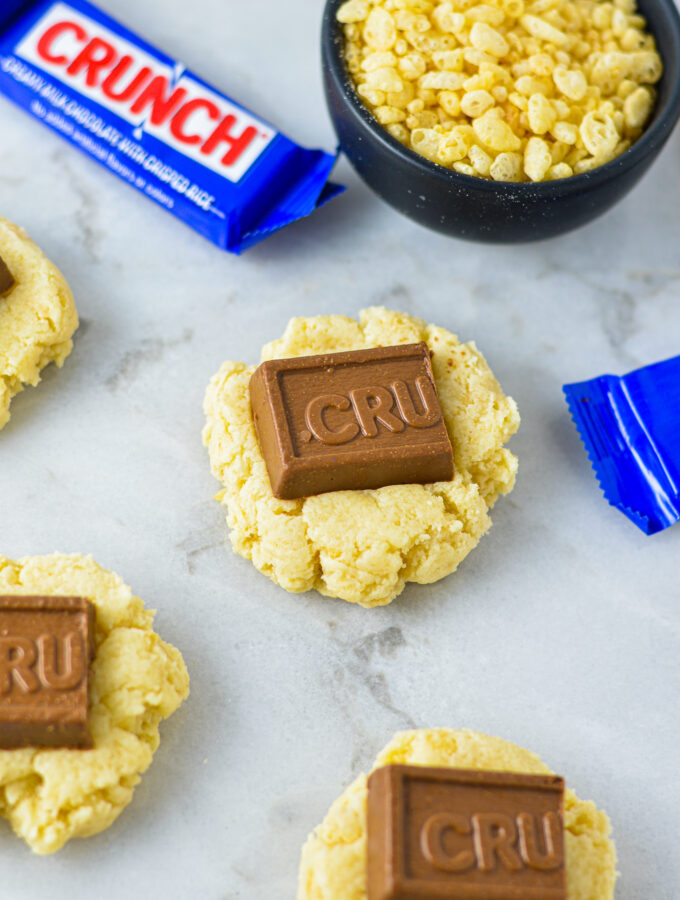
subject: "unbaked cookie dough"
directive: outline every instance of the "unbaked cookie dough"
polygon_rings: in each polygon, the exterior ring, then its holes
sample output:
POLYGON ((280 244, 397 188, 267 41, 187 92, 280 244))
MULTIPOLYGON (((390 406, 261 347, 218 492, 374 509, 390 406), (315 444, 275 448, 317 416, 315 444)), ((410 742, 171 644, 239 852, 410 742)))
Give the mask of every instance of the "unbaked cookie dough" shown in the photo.
MULTIPOLYGON (((297 900, 366 900, 366 819, 367 775, 360 775, 331 806, 323 822, 308 839, 302 851, 297 900)), ((534 753, 501 739, 466 730, 426 729, 398 733, 378 756, 374 768, 392 764, 404 764, 506 771, 530 774, 550 774, 550 770, 534 753)), ((565 793, 565 834, 567 893, 568 900, 613 900, 616 875, 616 851, 610 836, 611 826, 608 816, 591 802, 581 800, 568 788, 565 793)))
POLYGON ((88 723, 95 747, 90 750, 24 748, 0 751, 0 814, 8 819, 15 832, 39 855, 57 852, 70 838, 91 836, 109 827, 132 798, 133 792, 159 744, 159 722, 173 713, 189 694, 188 674, 179 650, 161 640, 152 627, 154 613, 146 609, 119 576, 98 566, 89 556, 55 554, 12 560, 0 555, 0 594, 56 594, 81 596, 90 599, 96 608, 96 656, 92 664, 88 723))
POLYGON ((264 346, 261 359, 267 360, 425 341, 432 352, 432 364, 441 407, 453 446, 456 476, 452 482, 387 486, 376 490, 337 491, 292 501, 278 500, 273 495, 253 424, 248 387, 255 366, 226 361, 208 385, 204 406, 207 421, 203 434, 214 474, 224 486, 217 497, 226 507, 232 547, 280 586, 293 593, 315 589, 326 595, 370 607, 388 604, 402 591, 406 582, 431 583, 453 572, 491 526, 489 512, 499 495, 508 493, 515 484, 517 458, 503 446, 517 429, 520 420, 515 402, 504 394, 486 362, 473 343, 461 343, 454 334, 418 319, 377 306, 361 311, 359 321, 340 315, 291 319, 282 338, 264 346))
POLYGON ((7 295, 0 298, 0 430, 10 419, 9 409, 11 398, 27 385, 36 385, 40 380, 40 371, 52 361, 60 367, 73 348, 71 338, 78 326, 78 316, 70 288, 60 272, 21 228, 0 217, 0 254, 15 279, 15 285, 7 295))

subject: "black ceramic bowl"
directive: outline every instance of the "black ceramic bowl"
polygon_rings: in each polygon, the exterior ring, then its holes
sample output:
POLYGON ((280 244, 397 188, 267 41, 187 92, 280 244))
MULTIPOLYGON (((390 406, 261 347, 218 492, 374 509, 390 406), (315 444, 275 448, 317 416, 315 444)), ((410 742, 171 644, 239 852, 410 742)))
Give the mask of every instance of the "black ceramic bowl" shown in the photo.
POLYGON ((326 100, 343 151, 364 181, 394 208, 423 225, 451 236, 487 242, 510 243, 548 238, 573 229, 603 214, 635 185, 661 151, 680 115, 680 17, 673 0, 639 0, 638 6, 656 40, 664 65, 664 74, 657 86, 658 98, 654 114, 644 134, 620 157, 590 172, 550 182, 534 183, 506 183, 468 176, 432 163, 394 139, 372 116, 355 91, 343 59, 344 35, 335 15, 343 0, 327 0, 322 30, 322 55, 326 100))

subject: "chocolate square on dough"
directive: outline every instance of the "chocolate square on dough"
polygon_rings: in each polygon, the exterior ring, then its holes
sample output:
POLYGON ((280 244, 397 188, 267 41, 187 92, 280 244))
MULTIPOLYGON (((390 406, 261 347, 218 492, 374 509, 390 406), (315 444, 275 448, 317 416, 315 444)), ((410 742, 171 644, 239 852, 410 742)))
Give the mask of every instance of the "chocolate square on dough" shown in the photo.
POLYGON ((0 298, 11 291, 15 284, 15 280, 13 276, 2 257, 0 255, 0 298))
POLYGON ((89 667, 94 655, 95 610, 92 604, 84 598, 56 596, 10 596, 0 596, 0 748, 6 749, 26 746, 88 748, 94 746, 88 728, 88 703, 89 667))
POLYGON ((254 423, 275 497, 293 499, 331 491, 378 488, 389 484, 428 483, 453 479, 453 452, 437 395, 427 343, 412 344, 268 361, 260 365, 250 380, 250 393, 254 423))
POLYGON ((367 870, 368 900, 566 900, 563 810, 565 784, 561 777, 459 769, 395 765, 375 770, 368 779, 367 870))

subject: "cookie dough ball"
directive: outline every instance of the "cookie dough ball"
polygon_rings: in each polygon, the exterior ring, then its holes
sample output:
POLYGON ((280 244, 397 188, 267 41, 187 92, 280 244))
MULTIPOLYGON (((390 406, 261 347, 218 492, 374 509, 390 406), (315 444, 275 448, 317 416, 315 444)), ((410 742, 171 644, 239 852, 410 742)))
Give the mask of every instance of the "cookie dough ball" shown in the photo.
MULTIPOLYGON (((311 835, 302 849, 297 900, 366 900, 366 817, 367 775, 360 775, 333 804, 323 822, 311 835)), ((411 764, 431 766, 509 771, 530 774, 550 774, 551 770, 533 753, 509 742, 468 730, 424 729, 398 733, 378 756, 374 768, 392 764, 411 764)), ((616 851, 610 836, 611 826, 607 815, 589 801, 582 801, 568 788, 565 793, 565 831, 567 892, 568 900, 613 900, 616 875, 616 851)))
POLYGON ((0 256, 5 262, 15 281, 14 287, 4 296, 0 296, 0 429, 8 422, 10 399, 27 385, 36 385, 40 380, 40 371, 52 361, 60 367, 73 348, 71 338, 78 326, 78 317, 72 294, 63 276, 25 232, 5 219, 0 218, 0 256))
POLYGON ((514 485, 518 460, 503 446, 520 425, 515 402, 504 394, 486 362, 473 343, 461 343, 454 334, 418 319, 377 306, 360 312, 358 321, 341 315, 291 319, 283 337, 264 346, 261 360, 320 354, 425 341, 432 352, 432 364, 441 406, 453 447, 456 477, 450 482, 388 486, 374 490, 339 491, 287 502, 274 498, 253 423, 248 387, 255 366, 226 361, 208 386, 204 407, 207 421, 203 434, 214 474, 224 487, 217 497, 226 508, 232 547, 280 586, 291 592, 313 590, 367 607, 386 605, 402 592, 406 582, 432 583, 453 572, 491 526, 489 510, 500 494, 507 494, 514 485))
POLYGON ((54 853, 73 837, 89 837, 109 827, 132 798, 141 774, 148 768, 159 743, 159 723, 177 709, 189 691, 188 675, 180 652, 153 632, 153 611, 148 611, 119 576, 98 566, 90 557, 57 554, 13 560, 0 556, 0 594, 57 594, 87 597, 96 606, 96 655, 91 667, 89 725, 95 748, 90 750, 26 748, 0 751, 0 814, 8 819, 15 832, 38 854, 54 853))

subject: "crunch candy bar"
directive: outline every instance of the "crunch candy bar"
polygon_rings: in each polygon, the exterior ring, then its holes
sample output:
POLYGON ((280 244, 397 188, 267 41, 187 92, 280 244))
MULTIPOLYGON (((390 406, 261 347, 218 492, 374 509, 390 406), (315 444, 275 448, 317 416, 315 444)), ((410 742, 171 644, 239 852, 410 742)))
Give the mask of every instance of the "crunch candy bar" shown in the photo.
POLYGON ((302 148, 85 0, 0 0, 0 92, 223 249, 238 253, 314 210, 344 189, 328 181, 336 155, 302 148))
POLYGON ((606 498, 647 534, 654 534, 680 521, 680 356, 635 370, 623 376, 604 375, 589 381, 565 385, 563 389, 573 418, 606 498))

